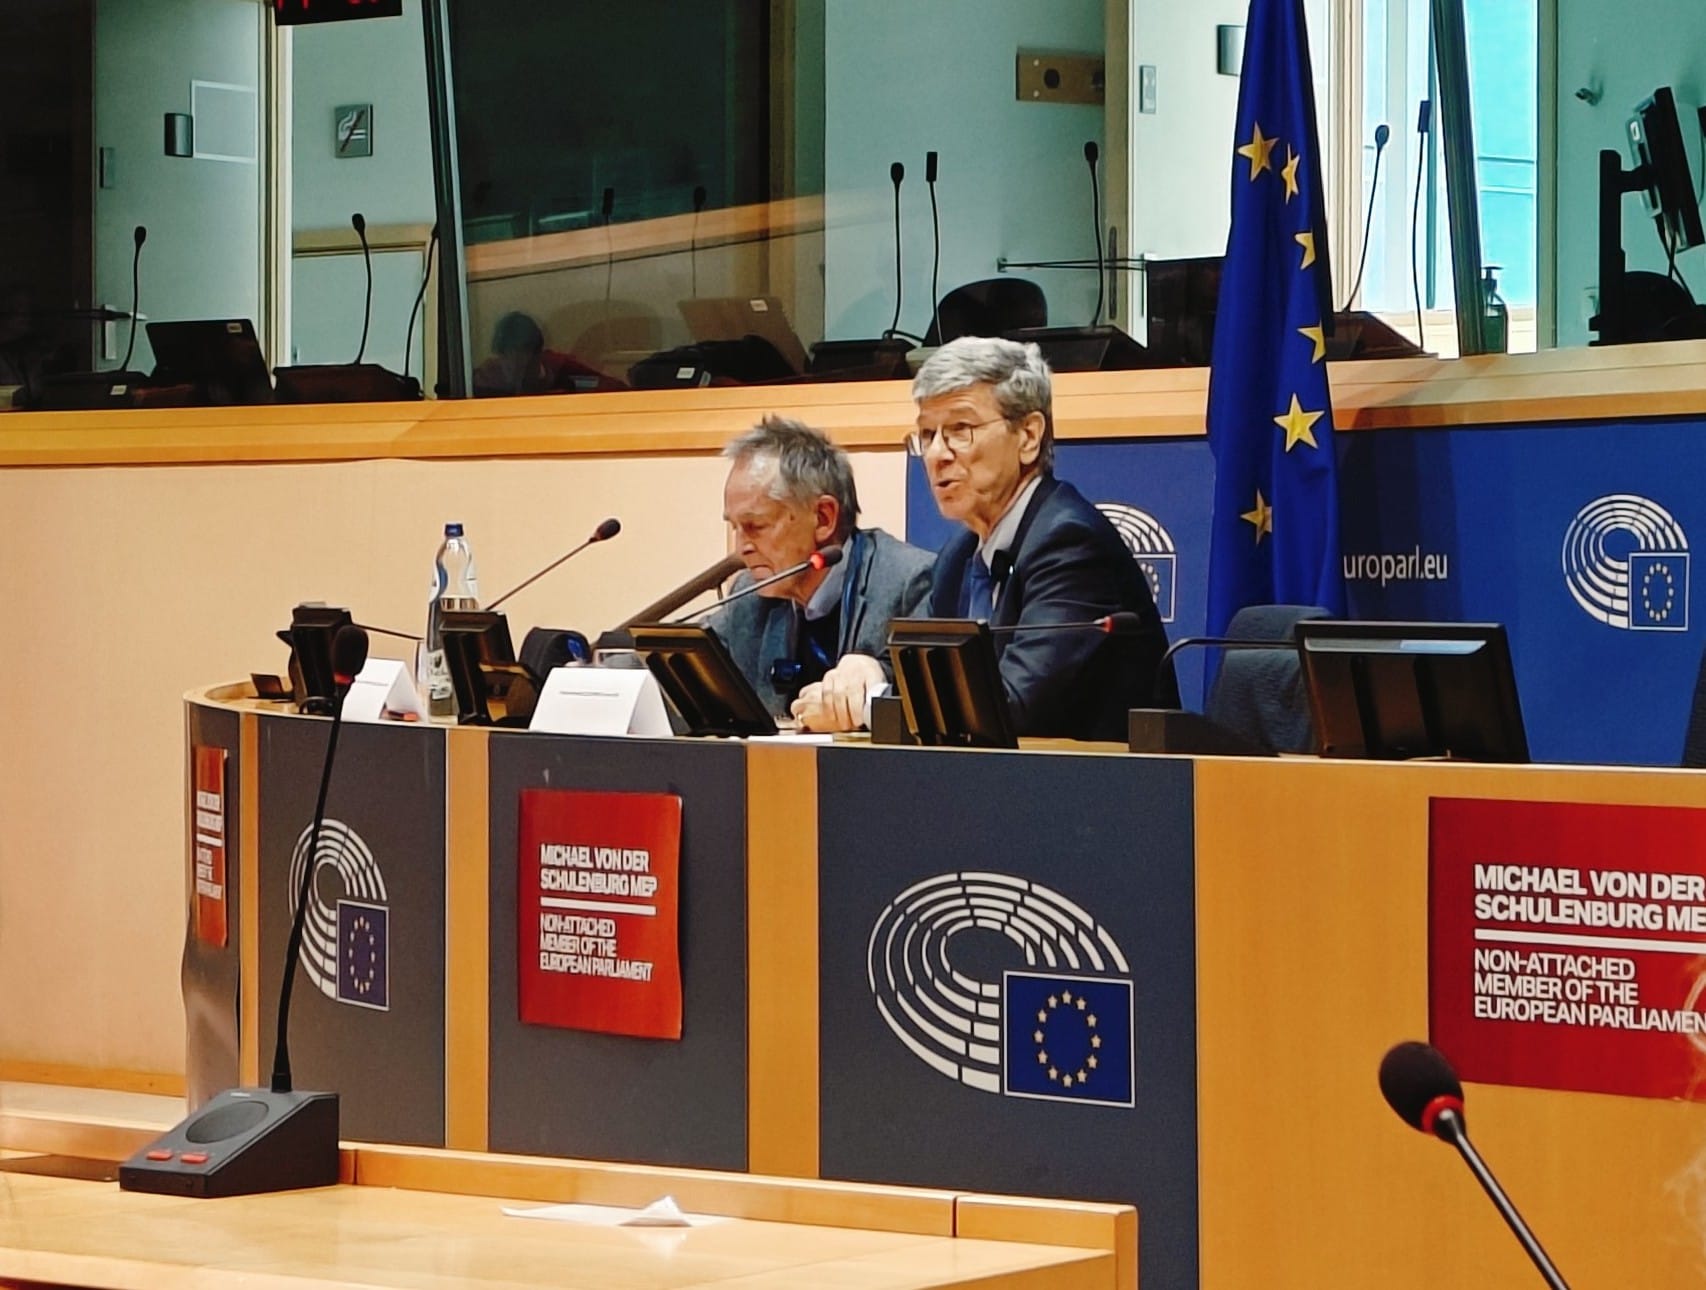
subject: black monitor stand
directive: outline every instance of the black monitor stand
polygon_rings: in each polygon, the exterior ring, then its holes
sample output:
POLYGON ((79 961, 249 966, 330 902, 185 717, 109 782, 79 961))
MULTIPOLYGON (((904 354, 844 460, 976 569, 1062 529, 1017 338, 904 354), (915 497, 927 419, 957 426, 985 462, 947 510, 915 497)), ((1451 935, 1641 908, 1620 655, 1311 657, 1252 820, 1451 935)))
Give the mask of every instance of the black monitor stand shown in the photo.
POLYGON ((1598 274, 1599 312, 1589 320, 1589 329, 1597 333, 1593 346, 1706 337, 1706 313, 1679 282, 1658 272, 1628 271, 1622 241, 1622 196, 1649 188, 1650 178, 1647 163, 1625 169, 1619 152, 1608 149, 1600 151, 1598 221, 1598 274))

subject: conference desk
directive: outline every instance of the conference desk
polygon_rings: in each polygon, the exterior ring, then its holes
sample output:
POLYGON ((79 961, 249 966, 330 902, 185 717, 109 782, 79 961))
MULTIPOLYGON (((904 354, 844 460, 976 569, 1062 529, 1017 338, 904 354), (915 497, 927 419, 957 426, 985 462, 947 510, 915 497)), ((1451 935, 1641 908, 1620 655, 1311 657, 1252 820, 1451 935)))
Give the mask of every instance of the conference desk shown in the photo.
MULTIPOLYGON (((1429 1032, 1429 809, 1440 799, 1703 807, 1706 779, 1681 771, 1131 756, 1106 749, 977 752, 755 742, 616 740, 396 724, 346 727, 329 813, 359 833, 389 881, 391 1010, 380 1014, 299 989, 293 1045, 300 1083, 341 1090, 348 1138, 1135 1204, 1142 1221, 1142 1284, 1205 1287, 1526 1283, 1524 1257, 1449 1150, 1404 1128, 1379 1098, 1374 1070, 1389 1044, 1429 1032), (671 1043, 523 1024, 518 1015, 518 795, 539 789, 674 793, 681 803, 683 1038, 671 1043), (1028 1097, 971 1041, 952 1070, 900 1013, 933 1020, 923 1001, 886 977, 895 911, 954 881, 987 896, 1016 881, 1074 917, 1106 954, 1071 969, 1117 988, 1133 1022, 1126 1096, 1028 1097)), ((1706 1197, 1706 1112, 1694 1101, 1485 1084, 1472 1087, 1468 1117, 1477 1140, 1566 1273, 1580 1284, 1695 1285, 1706 1251, 1694 1208, 1706 1197)), ((219 687, 187 697, 190 743, 226 750, 231 943, 186 949, 192 1096, 259 1072, 283 942, 289 854, 308 821, 326 727, 219 687)), ((1001 939, 963 932, 976 957, 1000 959, 1001 939)), ((970 1039, 1023 1043, 993 1028, 970 1039)))

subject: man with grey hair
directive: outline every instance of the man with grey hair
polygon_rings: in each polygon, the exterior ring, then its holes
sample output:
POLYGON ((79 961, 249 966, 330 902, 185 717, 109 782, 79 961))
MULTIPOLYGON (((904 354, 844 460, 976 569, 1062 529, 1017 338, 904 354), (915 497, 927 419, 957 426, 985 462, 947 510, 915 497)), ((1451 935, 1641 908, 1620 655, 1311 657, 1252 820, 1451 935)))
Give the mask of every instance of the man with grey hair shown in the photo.
MULTIPOLYGON (((1111 523, 1071 485, 1054 478, 1051 373, 1036 345, 989 338, 963 337, 942 346, 920 367, 912 388, 918 416, 907 448, 923 461, 931 493, 942 515, 966 527, 944 545, 934 567, 929 613, 935 617, 984 619, 999 630, 993 641, 1013 725, 1018 734, 1125 742, 1129 708, 1151 706, 1166 638, 1146 577, 1111 523), (1117 613, 1135 614, 1136 631, 1122 635, 1056 625, 1086 623, 1117 613)), ((866 685, 875 677, 875 659, 849 659, 824 680, 826 692, 866 685)))
POLYGON ((771 416, 727 445, 722 455, 733 463, 724 489, 724 513, 747 571, 745 581, 760 581, 804 561, 821 548, 840 544, 844 558, 828 568, 807 570, 717 611, 707 622, 775 716, 795 718, 802 727, 815 730, 851 729, 860 722, 864 695, 823 696, 821 679, 846 654, 878 655, 884 650, 891 618, 917 614, 928 596, 932 556, 877 529, 858 528, 859 505, 849 457, 820 431, 788 418, 771 416))

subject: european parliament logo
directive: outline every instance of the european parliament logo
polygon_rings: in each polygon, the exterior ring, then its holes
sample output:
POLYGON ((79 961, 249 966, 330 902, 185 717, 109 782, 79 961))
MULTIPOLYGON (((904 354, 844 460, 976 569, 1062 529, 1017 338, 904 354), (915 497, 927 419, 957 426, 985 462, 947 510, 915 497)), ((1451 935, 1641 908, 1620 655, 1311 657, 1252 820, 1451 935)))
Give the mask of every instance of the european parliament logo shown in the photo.
POLYGON ((1683 528, 1665 508, 1650 499, 1631 494, 1612 494, 1596 499, 1580 509, 1565 533, 1561 559, 1567 588, 1579 606, 1593 618, 1611 627, 1625 630, 1684 631, 1688 629, 1690 553, 1683 528))
MULTIPOLYGON (((299 963, 311 982, 327 997, 341 1003, 383 1011, 389 1009, 388 899, 383 876, 366 841, 346 823, 326 818, 315 851, 299 963), (325 889, 343 893, 329 900, 325 889)), ((293 918, 308 856, 311 826, 300 835, 293 850, 289 876, 289 907, 293 918)))
POLYGON ((868 981, 877 1010, 893 1034, 916 1058, 943 1075, 980 1091, 1014 1097, 1126 1107, 1135 1105, 1134 991, 1127 959, 1107 929, 1063 894, 1030 880, 995 872, 967 871, 941 874, 911 885, 891 901, 874 924, 867 947, 868 981), (1022 967, 995 969, 993 959, 1022 960, 1022 967))
POLYGON ((1101 502, 1096 506, 1112 523, 1148 579, 1152 596, 1163 623, 1173 623, 1175 615, 1177 571, 1177 553, 1173 538, 1157 519, 1136 507, 1114 502, 1101 502))

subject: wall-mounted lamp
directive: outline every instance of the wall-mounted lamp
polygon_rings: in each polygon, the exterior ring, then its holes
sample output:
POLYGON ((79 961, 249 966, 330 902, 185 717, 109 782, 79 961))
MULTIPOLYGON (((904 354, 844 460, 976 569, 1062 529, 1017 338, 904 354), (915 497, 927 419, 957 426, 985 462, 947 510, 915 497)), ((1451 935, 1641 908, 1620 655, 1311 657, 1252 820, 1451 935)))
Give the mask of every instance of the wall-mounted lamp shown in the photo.
POLYGON ((164 155, 175 157, 192 157, 194 152, 193 139, 193 117, 186 113, 165 113, 164 118, 164 155))

